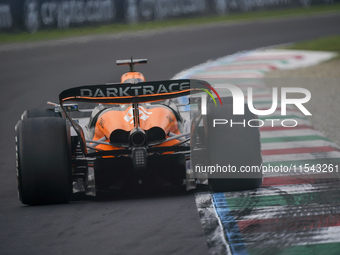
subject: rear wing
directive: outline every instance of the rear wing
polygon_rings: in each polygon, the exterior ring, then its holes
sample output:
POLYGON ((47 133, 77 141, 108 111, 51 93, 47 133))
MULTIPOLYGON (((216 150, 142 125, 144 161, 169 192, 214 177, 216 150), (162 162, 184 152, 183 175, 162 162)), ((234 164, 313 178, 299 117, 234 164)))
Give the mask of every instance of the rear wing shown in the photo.
MULTIPOLYGON (((113 104, 122 104, 141 103, 158 101, 188 95, 203 86, 201 84, 208 84, 207 82, 199 80, 187 79, 182 79, 180 80, 171 80, 159 81, 143 82, 135 84, 127 83, 122 84, 118 83, 98 85, 93 85, 77 87, 65 90, 59 95, 60 105, 69 100, 75 101, 113 104)), ((200 89, 196 92, 202 92, 200 89)))
POLYGON ((202 91, 201 87, 203 86, 213 89, 207 82, 199 80, 183 79, 179 80, 169 80, 161 81, 143 82, 135 84, 127 83, 95 85, 77 87, 65 90, 59 94, 60 105, 63 110, 63 113, 69 121, 80 138, 80 144, 83 154, 86 155, 87 151, 86 142, 84 133, 80 125, 74 121, 70 117, 66 109, 66 105, 62 105, 67 101, 74 101, 110 104, 133 104, 135 118, 138 119, 137 115, 138 103, 151 102, 184 96, 202 91))

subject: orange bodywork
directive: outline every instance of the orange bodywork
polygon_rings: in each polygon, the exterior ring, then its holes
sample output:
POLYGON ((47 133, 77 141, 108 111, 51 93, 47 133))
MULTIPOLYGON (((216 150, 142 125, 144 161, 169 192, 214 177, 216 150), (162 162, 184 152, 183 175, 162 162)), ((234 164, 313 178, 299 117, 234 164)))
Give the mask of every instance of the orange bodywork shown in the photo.
POLYGON ((123 74, 121 77, 121 83, 124 83, 129 82, 135 80, 138 82, 145 82, 145 78, 142 73, 138 72, 130 72, 123 74))
MULTIPOLYGON (((95 134, 92 140, 97 140, 101 139, 105 136, 107 138, 106 142, 109 142, 109 138, 111 133, 116 130, 123 130, 129 132, 135 128, 133 114, 133 110, 132 105, 125 110, 115 110, 115 109, 106 111, 100 115, 96 123, 95 128, 95 134)), ((158 106, 160 107, 147 108, 140 105, 139 108, 139 120, 140 128, 146 131, 154 127, 158 127, 164 130, 165 134, 169 134, 169 132, 176 134, 180 134, 178 127, 178 123, 176 118, 173 112, 165 107, 158 106)), ((97 149, 104 150, 109 150, 122 149, 119 147, 114 146, 100 144, 94 147, 97 149)), ((180 141, 176 139, 169 141, 156 146, 170 146, 174 145, 180 141)))

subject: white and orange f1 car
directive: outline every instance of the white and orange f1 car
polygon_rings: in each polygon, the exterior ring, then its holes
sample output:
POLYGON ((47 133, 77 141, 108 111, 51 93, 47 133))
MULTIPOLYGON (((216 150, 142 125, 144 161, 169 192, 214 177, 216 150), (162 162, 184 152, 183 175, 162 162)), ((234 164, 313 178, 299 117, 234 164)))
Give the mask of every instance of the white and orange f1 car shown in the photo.
MULTIPOLYGON (((127 65, 131 68, 128 73, 123 74, 120 83, 74 87, 61 92, 59 96, 59 104, 54 104, 54 108, 26 110, 16 127, 17 172, 19 196, 22 203, 32 205, 41 204, 66 203, 70 201, 72 193, 83 192, 87 195, 95 196, 97 192, 146 187, 174 188, 186 185, 187 189, 195 188, 197 183, 208 184, 213 191, 223 191, 253 189, 259 187, 262 182, 262 172, 237 174, 224 171, 210 171, 214 167, 232 166, 236 168, 243 166, 260 166, 262 162, 258 128, 213 126, 212 121, 232 115, 232 102, 230 98, 221 98, 222 106, 215 106, 213 100, 203 99, 195 94, 205 81, 184 79, 146 82, 142 74, 134 70, 134 65, 147 63, 146 59, 132 60, 117 60, 117 65, 127 65), (207 115, 201 114, 202 102, 206 103, 207 115), (89 104, 96 105, 90 109, 82 109, 89 104)), ((243 118, 254 119, 254 115, 247 110, 243 118)))

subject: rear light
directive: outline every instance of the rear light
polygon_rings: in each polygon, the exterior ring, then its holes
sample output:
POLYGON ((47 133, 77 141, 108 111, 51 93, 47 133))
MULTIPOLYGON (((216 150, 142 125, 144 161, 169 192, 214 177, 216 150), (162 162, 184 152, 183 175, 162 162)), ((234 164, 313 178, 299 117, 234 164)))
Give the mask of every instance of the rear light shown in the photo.
POLYGON ((142 170, 146 168, 147 162, 147 153, 146 148, 142 147, 135 147, 133 148, 132 149, 132 159, 134 167, 137 170, 142 170))

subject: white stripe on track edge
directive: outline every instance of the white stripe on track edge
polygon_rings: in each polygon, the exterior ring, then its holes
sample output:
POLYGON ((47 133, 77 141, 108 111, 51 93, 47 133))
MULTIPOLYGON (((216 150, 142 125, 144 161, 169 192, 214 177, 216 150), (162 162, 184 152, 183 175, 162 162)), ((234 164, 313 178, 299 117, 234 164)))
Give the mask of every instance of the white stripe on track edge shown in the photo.
POLYGON ((313 136, 317 136, 324 137, 324 135, 320 132, 316 130, 312 129, 295 129, 293 128, 288 130, 268 131, 262 131, 260 132, 261 138, 273 138, 288 137, 292 137, 313 136))
POLYGON ((325 170, 325 172, 320 172, 323 170, 317 170, 319 171, 318 173, 315 169, 313 173, 313 171, 303 167, 301 168, 297 165, 294 167, 293 165, 287 172, 277 171, 279 172, 272 171, 268 171, 264 172, 264 176, 265 178, 270 177, 281 177, 279 178, 286 177, 292 177, 296 176, 296 178, 300 178, 303 176, 301 175, 306 175, 306 178, 313 178, 317 179, 326 178, 334 178, 338 179, 339 178, 336 171, 334 171, 334 165, 336 164, 333 164, 333 172, 332 172, 325 170), (321 177, 320 174, 325 174, 321 177))
POLYGON ((298 246, 320 244, 331 243, 335 243, 340 242, 340 227, 332 227, 318 228, 296 231, 293 236, 291 231, 283 231, 279 233, 267 232, 259 232, 243 235, 244 240, 247 247, 257 246, 258 248, 267 247, 273 246, 273 244, 277 245, 278 243, 282 243, 281 247, 285 247, 298 246))
POLYGON ((320 159, 336 159, 338 158, 340 162, 340 152, 336 151, 332 151, 330 152, 324 152, 306 153, 290 154, 270 155, 266 155, 262 156, 264 164, 265 163, 272 162, 291 161, 307 160, 320 159))
POLYGON ((327 141, 323 140, 313 140, 309 141, 292 141, 286 142, 266 143, 262 143, 261 146, 262 150, 270 150, 279 149, 298 148, 319 147, 325 146, 329 146, 340 149, 340 146, 332 142, 327 141))
POLYGON ((331 186, 331 188, 329 183, 321 183, 317 184, 304 184, 284 185, 272 186, 261 188, 256 189, 255 191, 253 190, 242 191, 236 192, 232 192, 224 193, 224 196, 227 198, 250 197, 269 196, 274 196, 279 195, 308 193, 321 192, 334 191, 339 190, 339 186, 338 188, 339 183, 338 182, 336 186, 331 186))
POLYGON ((224 232, 221 221, 216 212, 215 205, 214 207, 213 199, 210 193, 196 193, 195 197, 197 209, 199 214, 202 226, 204 230, 209 229, 209 233, 205 233, 207 238, 208 250, 209 254, 221 254, 232 255, 230 248, 225 238, 224 232), (211 228, 215 228, 212 231, 211 228))
POLYGON ((303 217, 323 215, 329 215, 340 214, 340 204, 336 205, 337 206, 324 204, 320 209, 320 204, 315 203, 313 204, 295 205, 275 206, 271 206, 258 208, 254 208, 249 214, 245 215, 239 214, 237 209, 231 211, 232 214, 237 214, 234 216, 236 221, 256 220, 263 219, 283 218, 294 217, 303 217))

